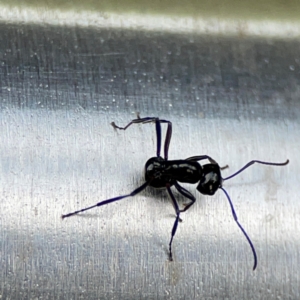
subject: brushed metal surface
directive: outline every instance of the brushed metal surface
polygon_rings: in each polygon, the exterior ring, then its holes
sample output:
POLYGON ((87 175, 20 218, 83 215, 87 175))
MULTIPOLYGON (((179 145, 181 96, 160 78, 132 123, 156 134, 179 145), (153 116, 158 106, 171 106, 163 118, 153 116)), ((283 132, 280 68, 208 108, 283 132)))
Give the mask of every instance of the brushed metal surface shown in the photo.
MULTIPOLYGON (((5 299, 212 299, 216 298, 241 299, 296 299, 300 297, 299 286, 300 203, 299 199, 300 67, 299 42, 200 36, 185 36, 133 31, 109 31, 93 29, 2 24, 0 28, 0 227, 0 298, 5 299), (254 166, 225 184, 240 220, 255 245, 258 257, 258 269, 252 272, 253 258, 249 245, 232 218, 230 208, 222 191, 210 198, 196 193, 195 186, 185 185, 197 198, 195 205, 183 215, 174 242, 174 262, 169 263, 167 254, 171 228, 174 221, 174 211, 165 192, 148 189, 137 196, 61 221, 61 215, 111 197, 129 193, 143 182, 143 167, 148 158, 155 155, 155 128, 153 124, 131 126, 126 132, 115 131, 110 125, 111 120, 122 126, 135 117, 135 111, 144 116, 158 116, 173 121, 173 135, 170 148, 170 159, 207 153, 223 165, 229 164, 230 168, 222 172, 224 176, 231 174, 253 159, 280 162, 291 159, 287 167, 254 166)), ((181 204, 183 199, 175 193, 181 204)))

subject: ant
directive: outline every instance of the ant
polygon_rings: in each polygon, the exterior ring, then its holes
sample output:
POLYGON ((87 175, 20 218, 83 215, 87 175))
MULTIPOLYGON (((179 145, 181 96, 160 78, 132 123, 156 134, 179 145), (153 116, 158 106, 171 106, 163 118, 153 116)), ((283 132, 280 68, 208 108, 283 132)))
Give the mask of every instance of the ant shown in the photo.
POLYGON ((62 215, 63 219, 87 210, 117 201, 121 200, 125 198, 134 196, 142 191, 148 186, 156 188, 166 188, 176 213, 176 218, 171 233, 171 238, 169 244, 169 260, 173 261, 172 248, 172 243, 180 220, 180 213, 187 211, 195 202, 196 198, 187 190, 180 185, 178 182, 194 184, 199 182, 197 189, 201 194, 213 196, 219 188, 223 191, 228 201, 235 221, 247 240, 251 248, 254 259, 253 271, 257 266, 257 255, 251 240, 242 226, 239 222, 231 200, 227 192, 223 187, 223 182, 234 177, 255 163, 266 165, 279 166, 283 166, 288 164, 289 160, 283 163, 276 163, 253 160, 248 163, 242 168, 230 176, 222 179, 221 171, 229 166, 226 166, 221 168, 215 160, 207 155, 203 155, 195 156, 180 160, 168 160, 168 154, 170 142, 172 134, 172 124, 170 121, 153 117, 140 118, 138 113, 137 118, 128 123, 125 127, 119 127, 113 121, 111 124, 115 129, 124 130, 134 124, 155 123, 157 143, 156 157, 150 158, 145 165, 145 183, 127 195, 123 195, 102 201, 96 204, 68 214, 62 215), (174 185, 179 193, 190 200, 190 203, 186 204, 183 209, 180 209, 171 189, 174 185), (167 128, 164 146, 164 159, 161 155, 161 124, 167 124, 167 128), (201 165, 197 162, 205 159, 209 161, 209 164, 201 165))

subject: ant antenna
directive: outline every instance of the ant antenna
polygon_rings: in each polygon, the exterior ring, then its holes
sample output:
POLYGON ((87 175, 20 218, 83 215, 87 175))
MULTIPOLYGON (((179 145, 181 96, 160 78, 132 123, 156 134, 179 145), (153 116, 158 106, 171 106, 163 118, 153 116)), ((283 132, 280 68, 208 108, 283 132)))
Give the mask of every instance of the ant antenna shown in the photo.
POLYGON ((248 163, 242 168, 238 171, 230 176, 222 179, 225 180, 223 181, 230 179, 234 177, 249 167, 255 163, 267 165, 279 166, 283 166, 288 164, 289 162, 288 158, 287 161, 283 163, 279 163, 265 162, 257 160, 253 160, 248 163))
POLYGON ((232 212, 233 217, 235 221, 243 233, 247 240, 251 248, 254 257, 254 261, 253 272, 256 269, 257 265, 257 257, 255 249, 249 237, 246 232, 243 228, 241 224, 239 222, 236 214, 231 200, 226 190, 222 187, 219 188, 222 189, 226 196, 229 202, 232 212))

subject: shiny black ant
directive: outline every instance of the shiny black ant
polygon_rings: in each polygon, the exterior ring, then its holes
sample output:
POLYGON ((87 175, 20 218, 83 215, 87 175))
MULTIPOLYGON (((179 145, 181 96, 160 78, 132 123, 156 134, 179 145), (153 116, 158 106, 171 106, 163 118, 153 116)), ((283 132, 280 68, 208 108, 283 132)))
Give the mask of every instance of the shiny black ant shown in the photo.
POLYGON ((237 172, 226 178, 222 178, 221 174, 221 170, 229 166, 221 168, 216 161, 207 155, 202 155, 190 157, 182 160, 168 160, 168 153, 172 132, 172 124, 170 121, 161 119, 154 117, 150 117, 140 118, 138 114, 138 118, 133 120, 124 127, 119 127, 113 122, 110 124, 116 129, 125 130, 133 124, 142 124, 154 122, 156 127, 157 145, 156 157, 150 158, 145 165, 145 180, 146 182, 129 194, 108 199, 100 202, 94 205, 68 214, 62 215, 63 219, 90 209, 117 201, 125 198, 134 196, 142 191, 148 186, 156 188, 166 188, 175 210, 176 218, 172 230, 169 245, 169 260, 173 261, 172 250, 172 243, 180 220, 180 213, 188 210, 194 203, 196 199, 190 192, 181 186, 178 182, 194 184, 199 182, 197 189, 201 194, 213 196, 219 188, 224 192, 229 202, 234 220, 245 236, 251 248, 254 258, 254 263, 253 270, 255 270, 257 263, 257 257, 255 249, 248 235, 239 222, 231 200, 227 192, 222 186, 223 182, 234 177, 255 163, 267 165, 280 166, 288 165, 289 160, 283 163, 277 163, 265 162, 257 160, 252 160, 237 172), (179 193, 190 200, 190 204, 185 205, 184 209, 180 209, 171 189, 174 185, 179 193), (164 146, 164 159, 161 155, 161 124, 167 124, 167 128, 164 146), (202 166, 197 162, 206 159, 209 163, 202 166))

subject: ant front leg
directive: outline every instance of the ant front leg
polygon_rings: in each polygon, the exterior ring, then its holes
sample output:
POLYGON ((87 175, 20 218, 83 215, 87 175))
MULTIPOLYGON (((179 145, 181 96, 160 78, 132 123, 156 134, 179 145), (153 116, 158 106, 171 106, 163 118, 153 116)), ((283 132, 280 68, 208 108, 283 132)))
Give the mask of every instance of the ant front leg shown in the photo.
POLYGON ((180 212, 184 212, 188 210, 195 202, 196 200, 194 196, 188 191, 177 183, 176 181, 174 185, 178 192, 190 200, 192 201, 189 204, 185 205, 184 209, 181 209, 180 212))

